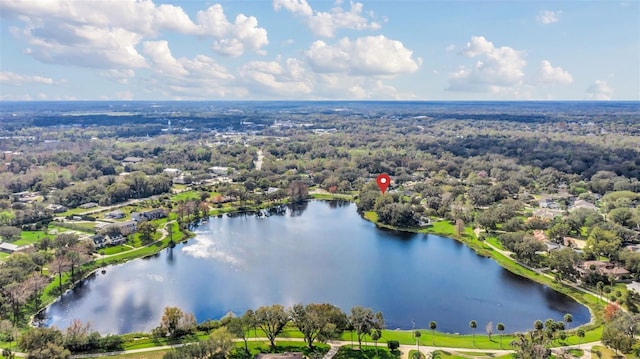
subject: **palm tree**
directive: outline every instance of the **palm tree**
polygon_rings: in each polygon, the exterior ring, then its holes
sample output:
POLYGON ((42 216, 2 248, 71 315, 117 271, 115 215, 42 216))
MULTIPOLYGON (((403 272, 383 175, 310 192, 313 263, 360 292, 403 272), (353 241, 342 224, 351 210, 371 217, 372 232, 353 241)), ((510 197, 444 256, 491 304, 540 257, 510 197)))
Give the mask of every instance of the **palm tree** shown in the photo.
POLYGON ((500 333, 500 346, 502 350, 502 334, 505 329, 505 327, 503 323, 498 323, 496 327, 496 328, 500 333))
POLYGON ((536 320, 534 323, 534 328, 537 332, 541 331, 544 327, 544 323, 540 320, 536 320))
POLYGON ((568 313, 564 315, 563 320, 565 322, 565 326, 568 331, 569 328, 569 323, 572 323, 573 319, 572 315, 568 313))
POLYGON ((472 330, 472 345, 476 346, 475 345, 475 330, 477 327, 477 321, 475 320, 471 320, 469 324, 469 325, 472 330))
POLYGON ((580 347, 582 339, 583 338, 585 337, 585 331, 582 329, 578 329, 577 331, 577 335, 579 339, 579 350, 580 348, 580 347))
POLYGON ((377 341, 380 339, 381 335, 381 331, 379 330, 373 330, 373 332, 371 334, 371 338, 374 342, 376 353, 376 357, 378 357, 377 341))
POLYGON ((596 285, 596 287, 599 293, 599 303, 602 297, 602 292, 604 287, 604 283, 602 281, 598 281, 596 285))
POLYGON ((435 332, 434 334, 436 327, 437 329, 437 325, 436 321, 431 321, 429 324, 429 326, 432 331, 432 345, 436 345, 434 344, 435 332))
POLYGON ((419 347, 419 339, 421 336, 421 332, 419 330, 415 330, 414 332, 414 336, 416 339, 416 343, 418 352, 420 352, 419 347))

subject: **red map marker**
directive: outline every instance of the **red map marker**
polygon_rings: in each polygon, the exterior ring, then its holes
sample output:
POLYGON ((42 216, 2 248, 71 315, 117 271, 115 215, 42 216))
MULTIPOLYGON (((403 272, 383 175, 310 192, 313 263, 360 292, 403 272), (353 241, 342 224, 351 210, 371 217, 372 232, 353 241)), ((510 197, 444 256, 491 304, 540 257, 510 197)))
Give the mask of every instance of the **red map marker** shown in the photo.
POLYGON ((383 194, 385 193, 390 184, 391 180, 388 174, 384 173, 378 176, 376 180, 378 186, 383 194))

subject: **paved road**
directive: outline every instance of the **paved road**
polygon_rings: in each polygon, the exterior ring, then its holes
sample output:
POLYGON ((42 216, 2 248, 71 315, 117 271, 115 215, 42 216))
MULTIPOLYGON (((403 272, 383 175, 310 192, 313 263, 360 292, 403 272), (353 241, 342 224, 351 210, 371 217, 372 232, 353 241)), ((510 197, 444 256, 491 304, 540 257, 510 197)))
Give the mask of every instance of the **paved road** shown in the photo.
MULTIPOLYGON (((426 355, 434 351, 439 350, 450 352, 460 352, 488 353, 502 355, 514 352, 510 350, 482 349, 472 348, 457 348, 433 346, 420 346, 420 352, 426 355)), ((176 344, 178 345, 161 346, 123 351, 97 354, 84 354, 71 356, 73 358, 92 358, 104 356, 112 356, 128 354, 150 352, 180 347, 189 344, 176 344)), ((564 349, 579 348, 585 350, 585 355, 581 358, 590 358, 590 351, 592 346, 601 345, 601 342, 593 342, 589 343, 584 343, 580 345, 573 345, 552 349, 557 351, 564 349)), ((341 346, 351 346, 352 341, 329 341, 330 348, 329 352, 325 355, 323 359, 331 359, 341 346)), ((415 345, 402 345, 398 348, 402 353, 402 358, 407 359, 409 351, 417 349, 415 345)), ((300 342, 305 341, 301 338, 282 338, 280 340, 300 342)), ((249 340, 253 341, 268 342, 268 338, 250 338, 249 340)), ((375 344, 371 342, 363 342, 363 345, 372 346, 375 344)), ((377 345, 384 348, 385 344, 382 343, 377 345)), ((241 341, 239 338, 234 341, 241 341)), ((21 357, 26 355, 17 355, 21 357)))

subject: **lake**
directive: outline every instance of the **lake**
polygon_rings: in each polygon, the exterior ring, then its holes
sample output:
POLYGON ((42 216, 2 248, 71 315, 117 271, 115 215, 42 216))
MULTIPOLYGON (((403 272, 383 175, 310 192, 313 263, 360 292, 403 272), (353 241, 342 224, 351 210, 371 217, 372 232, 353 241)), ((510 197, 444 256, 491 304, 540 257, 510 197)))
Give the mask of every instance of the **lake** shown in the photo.
POLYGON ((565 312, 573 315, 572 327, 589 322, 590 316, 587 308, 566 296, 534 282, 512 274, 490 259, 478 256, 471 249, 452 239, 433 235, 405 233, 380 229, 360 217, 353 203, 312 201, 287 210, 284 214, 261 218, 251 215, 215 217, 195 227, 196 236, 187 242, 165 250, 155 256, 105 268, 105 273, 98 272, 67 293, 44 312, 43 323, 65 329, 74 318, 91 322, 93 328, 102 333, 122 333, 150 330, 158 325, 165 306, 177 306, 196 315, 198 321, 220 318, 229 312, 240 314, 247 310, 276 303, 288 306, 298 303, 333 303, 348 313, 351 307, 359 305, 383 312, 388 329, 411 329, 413 322, 419 328, 428 328, 429 321, 437 321, 438 330, 445 332, 470 333, 469 320, 478 320, 478 333, 483 333, 488 322, 505 323, 506 333, 531 329, 535 320, 561 320, 565 312))

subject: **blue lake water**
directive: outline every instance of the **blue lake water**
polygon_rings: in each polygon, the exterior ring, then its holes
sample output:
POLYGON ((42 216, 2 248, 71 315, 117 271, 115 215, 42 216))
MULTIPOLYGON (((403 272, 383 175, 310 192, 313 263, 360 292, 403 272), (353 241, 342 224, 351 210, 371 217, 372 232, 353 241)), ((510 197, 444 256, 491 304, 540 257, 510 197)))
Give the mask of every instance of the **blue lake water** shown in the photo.
POLYGON ((588 322, 590 318, 587 308, 568 297, 539 284, 512 274, 490 259, 478 256, 471 249, 452 239, 432 235, 412 234, 382 230, 360 217, 352 203, 314 201, 287 210, 286 214, 260 218, 250 215, 215 217, 195 228, 196 237, 152 257, 106 268, 105 274, 99 272, 50 306, 43 315, 45 324, 65 328, 75 318, 91 322, 93 328, 103 333, 121 333, 150 330, 159 324, 164 306, 177 306, 196 315, 198 321, 218 319, 231 311, 239 314, 248 309, 276 303, 290 306, 296 303, 325 302, 335 304, 347 312, 354 306, 361 305, 383 312, 388 328, 410 329, 414 321, 419 328, 427 328, 429 321, 436 320, 440 331, 470 333, 469 320, 478 320, 478 332, 483 332, 487 322, 504 323, 507 332, 523 331, 531 328, 535 320, 561 320, 565 312, 573 315, 572 327, 588 322))

